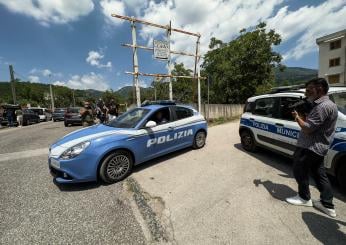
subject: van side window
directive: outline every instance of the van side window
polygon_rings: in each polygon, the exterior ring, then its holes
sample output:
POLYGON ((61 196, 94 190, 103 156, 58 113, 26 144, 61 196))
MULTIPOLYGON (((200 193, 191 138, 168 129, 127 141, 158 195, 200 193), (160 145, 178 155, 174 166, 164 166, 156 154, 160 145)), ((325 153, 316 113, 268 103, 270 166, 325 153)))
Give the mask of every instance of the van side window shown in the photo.
POLYGON ((281 114, 280 118, 284 120, 294 121, 292 114, 293 109, 289 107, 299 101, 300 101, 300 98, 292 97, 283 97, 281 98, 280 109, 280 114, 281 114))
POLYGON ((279 118, 279 98, 262 98, 264 99, 260 99, 256 100, 255 105, 255 107, 253 113, 256 115, 264 116, 266 117, 279 118))

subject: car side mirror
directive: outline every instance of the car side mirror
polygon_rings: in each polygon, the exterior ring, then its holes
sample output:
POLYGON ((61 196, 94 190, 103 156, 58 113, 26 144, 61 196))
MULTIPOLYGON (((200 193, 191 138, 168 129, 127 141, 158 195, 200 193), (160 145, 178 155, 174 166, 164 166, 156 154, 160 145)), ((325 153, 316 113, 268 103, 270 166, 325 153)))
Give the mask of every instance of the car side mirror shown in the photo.
POLYGON ((154 121, 151 120, 147 122, 145 126, 147 128, 151 128, 157 126, 157 123, 154 121))

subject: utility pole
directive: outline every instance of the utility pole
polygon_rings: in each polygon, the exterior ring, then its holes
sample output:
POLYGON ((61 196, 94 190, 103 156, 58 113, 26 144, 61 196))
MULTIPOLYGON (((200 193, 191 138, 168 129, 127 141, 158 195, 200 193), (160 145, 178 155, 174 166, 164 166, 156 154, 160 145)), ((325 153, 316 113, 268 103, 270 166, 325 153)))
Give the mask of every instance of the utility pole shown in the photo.
POLYGON ((16 104, 16 98, 15 83, 14 75, 13 66, 11 65, 9 65, 10 74, 11 82, 10 80, 12 94, 13 102, 13 104, 16 104))
POLYGON ((75 107, 75 98, 74 89, 72 89, 73 101, 73 107, 75 107))
POLYGON ((169 28, 167 30, 167 38, 169 46, 168 48, 169 50, 167 66, 168 66, 169 84, 169 100, 173 100, 172 82, 171 71, 171 55, 170 48, 171 32, 171 20, 169 23, 169 28))
POLYGON ((50 92, 51 104, 51 108, 53 112, 55 108, 54 104, 54 100, 52 88, 52 86, 50 83, 50 92))
POLYGON ((132 38, 133 44, 132 42, 133 48, 133 60, 134 78, 134 83, 136 95, 136 100, 138 108, 141 104, 140 96, 140 92, 138 74, 138 63, 137 50, 136 31, 136 26, 134 21, 132 19, 131 24, 132 34, 132 38))

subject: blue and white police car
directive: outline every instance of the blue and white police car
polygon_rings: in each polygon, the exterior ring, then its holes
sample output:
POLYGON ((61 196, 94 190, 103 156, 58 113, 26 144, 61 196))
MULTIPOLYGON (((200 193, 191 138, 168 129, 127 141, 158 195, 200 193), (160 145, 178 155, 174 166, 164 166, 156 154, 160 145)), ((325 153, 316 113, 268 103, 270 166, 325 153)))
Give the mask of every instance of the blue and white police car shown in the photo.
POLYGON ((51 171, 55 176, 56 183, 69 183, 95 181, 99 178, 108 183, 113 183, 122 180, 130 174, 133 166, 149 160, 184 148, 191 147, 196 149, 201 148, 205 145, 207 133, 207 124, 204 117, 194 109, 188 106, 171 104, 169 105, 151 105, 135 108, 125 113, 106 124, 100 124, 81 129, 73 132, 60 139, 50 146, 48 162, 51 171))
MULTIPOLYGON (((292 105, 300 101, 304 98, 304 89, 300 89, 296 91, 284 91, 276 93, 257 96, 249 98, 247 101, 241 118, 239 132, 241 139, 241 143, 244 149, 248 151, 254 151, 259 147, 263 147, 276 152, 289 156, 293 156, 300 130, 300 128, 294 120, 292 116, 292 105)), ((328 94, 331 100, 335 102, 339 111, 334 138, 327 155, 324 160, 325 166, 328 172, 332 175, 336 176, 339 183, 343 190, 346 190, 346 87, 330 87, 328 94)))

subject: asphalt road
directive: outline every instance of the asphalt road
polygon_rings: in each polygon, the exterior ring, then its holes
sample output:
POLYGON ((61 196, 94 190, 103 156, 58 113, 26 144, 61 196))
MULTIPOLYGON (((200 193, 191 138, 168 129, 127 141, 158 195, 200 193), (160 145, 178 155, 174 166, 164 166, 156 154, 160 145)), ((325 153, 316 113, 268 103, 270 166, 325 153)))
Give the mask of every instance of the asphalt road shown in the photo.
POLYGON ((59 186, 55 185, 47 167, 47 156, 49 144, 53 143, 58 138, 80 127, 64 127, 62 122, 48 122, 21 128, 0 129, 0 244, 145 244, 146 240, 141 227, 136 218, 123 182, 112 185, 101 185, 96 183, 75 185, 59 186))
MULTIPOLYGON (((49 144, 58 138, 80 127, 65 128, 62 123, 49 122, 22 128, 0 129, 0 244, 150 244, 154 243, 185 244, 325 244, 337 245, 346 243, 346 197, 334 184, 335 202, 338 218, 333 219, 313 208, 292 206, 286 203, 284 198, 294 195, 297 187, 293 177, 290 160, 266 151, 250 154, 243 151, 239 142, 238 130, 239 121, 233 122, 209 128, 207 143, 203 149, 197 150, 186 149, 145 163, 135 168, 134 173, 123 182, 111 185, 105 185, 97 183, 59 186, 54 184, 47 168, 47 155, 49 144)), ((311 188, 313 198, 318 198, 319 194, 313 184, 311 188)))

